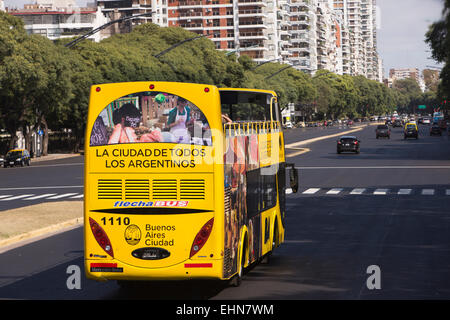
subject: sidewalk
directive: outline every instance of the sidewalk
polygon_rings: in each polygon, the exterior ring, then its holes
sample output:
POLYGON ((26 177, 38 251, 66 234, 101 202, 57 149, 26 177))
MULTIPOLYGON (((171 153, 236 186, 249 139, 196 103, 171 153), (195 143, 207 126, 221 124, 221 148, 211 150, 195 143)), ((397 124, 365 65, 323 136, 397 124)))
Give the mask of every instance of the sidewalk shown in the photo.
POLYGON ((46 156, 36 157, 31 159, 32 164, 34 162, 46 161, 62 159, 74 157, 82 155, 78 153, 70 153, 66 154, 60 153, 52 153, 54 154, 49 154, 46 156))

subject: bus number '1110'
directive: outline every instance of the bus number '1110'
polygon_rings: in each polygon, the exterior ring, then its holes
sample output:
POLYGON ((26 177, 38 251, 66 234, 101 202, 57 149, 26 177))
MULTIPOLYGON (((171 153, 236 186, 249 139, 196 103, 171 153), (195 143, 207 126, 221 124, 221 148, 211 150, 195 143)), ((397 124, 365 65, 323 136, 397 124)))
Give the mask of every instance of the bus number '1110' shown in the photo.
POLYGON ((116 220, 116 224, 119 225, 129 225, 130 223, 130 219, 127 217, 123 218, 123 219, 120 217, 114 219, 113 217, 108 218, 104 217, 100 220, 103 222, 103 225, 107 225, 109 221, 110 226, 115 224, 114 220, 115 222, 116 220))

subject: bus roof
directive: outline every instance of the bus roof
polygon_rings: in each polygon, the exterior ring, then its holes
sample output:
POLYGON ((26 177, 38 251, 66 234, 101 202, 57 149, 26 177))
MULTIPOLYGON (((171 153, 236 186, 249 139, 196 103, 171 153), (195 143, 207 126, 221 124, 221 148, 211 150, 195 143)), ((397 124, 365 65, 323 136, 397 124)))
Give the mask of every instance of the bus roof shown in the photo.
POLYGON ((235 91, 252 92, 263 93, 267 94, 271 94, 276 97, 278 97, 277 96, 276 92, 270 90, 256 89, 238 88, 218 88, 220 93, 220 91, 235 91))

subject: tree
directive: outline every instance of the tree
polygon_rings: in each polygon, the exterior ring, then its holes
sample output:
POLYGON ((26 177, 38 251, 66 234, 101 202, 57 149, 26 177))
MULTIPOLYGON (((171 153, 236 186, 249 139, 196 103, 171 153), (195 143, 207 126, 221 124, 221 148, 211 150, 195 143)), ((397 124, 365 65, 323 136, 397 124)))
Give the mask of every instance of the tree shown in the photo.
POLYGON ((450 0, 445 0, 442 15, 442 19, 432 24, 426 34, 426 42, 430 45, 432 52, 432 56, 437 62, 444 63, 444 66, 441 72, 440 77, 442 80, 438 88, 438 94, 442 101, 450 99, 450 0))

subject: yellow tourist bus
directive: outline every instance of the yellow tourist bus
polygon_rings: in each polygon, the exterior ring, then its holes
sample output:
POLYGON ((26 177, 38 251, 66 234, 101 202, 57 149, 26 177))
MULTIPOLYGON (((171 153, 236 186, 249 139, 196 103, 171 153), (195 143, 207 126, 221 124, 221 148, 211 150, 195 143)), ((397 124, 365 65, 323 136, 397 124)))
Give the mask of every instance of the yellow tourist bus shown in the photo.
MULTIPOLYGON (((85 241, 85 268, 87 277, 96 280, 118 280, 122 285, 134 280, 231 279, 236 286, 240 283, 243 269, 265 258, 285 239, 285 202, 287 166, 284 155, 284 142, 275 92, 251 89, 220 89, 212 85, 165 82, 128 82, 94 85, 91 90, 86 136, 85 159, 84 235, 85 241)), ((295 168, 289 165, 290 187, 296 191, 298 183, 295 168)))

